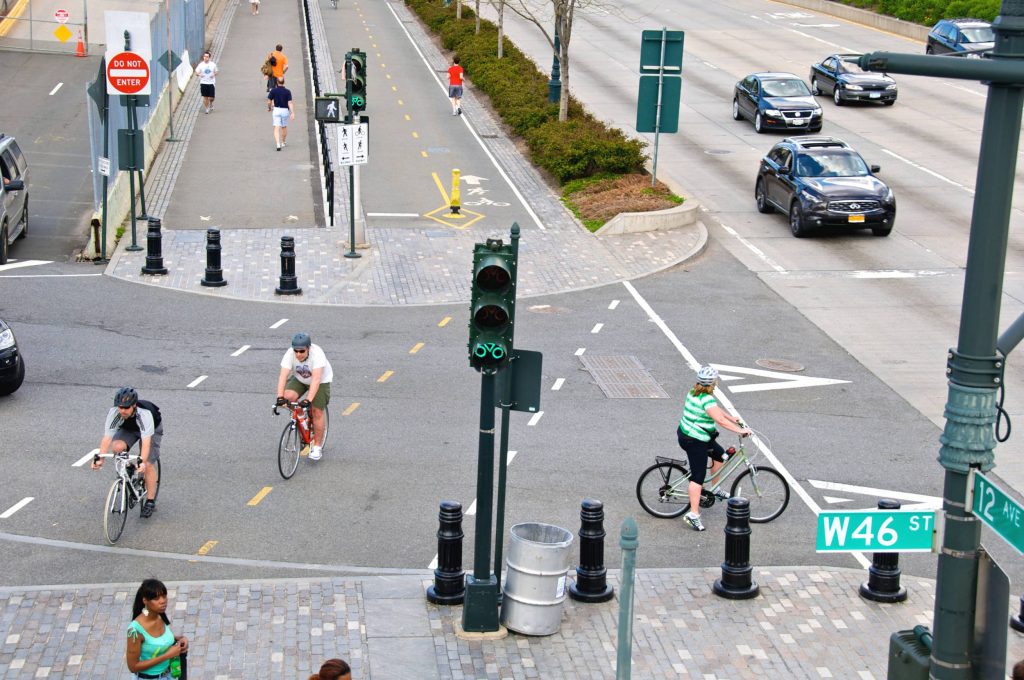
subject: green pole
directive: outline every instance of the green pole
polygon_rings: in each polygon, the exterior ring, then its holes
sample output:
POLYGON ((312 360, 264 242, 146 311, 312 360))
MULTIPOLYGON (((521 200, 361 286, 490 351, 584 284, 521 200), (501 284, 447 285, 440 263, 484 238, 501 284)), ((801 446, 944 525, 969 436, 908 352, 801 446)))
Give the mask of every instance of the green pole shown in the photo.
POLYGON ((622 562, 619 601, 619 611, 616 670, 616 680, 629 680, 631 676, 631 653, 633 610, 633 600, 636 550, 638 546, 638 530, 635 520, 631 517, 626 517, 622 524, 620 532, 620 546, 622 553, 622 562))

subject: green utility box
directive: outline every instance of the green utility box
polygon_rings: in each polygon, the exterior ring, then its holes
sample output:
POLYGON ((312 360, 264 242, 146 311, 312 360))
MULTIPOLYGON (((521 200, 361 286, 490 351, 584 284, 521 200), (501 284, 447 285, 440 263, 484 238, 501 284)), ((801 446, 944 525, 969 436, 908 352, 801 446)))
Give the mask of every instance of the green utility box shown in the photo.
POLYGON ((925 626, 917 626, 912 630, 897 631, 890 636, 889 656, 887 680, 928 680, 929 672, 931 645, 931 634, 925 626))

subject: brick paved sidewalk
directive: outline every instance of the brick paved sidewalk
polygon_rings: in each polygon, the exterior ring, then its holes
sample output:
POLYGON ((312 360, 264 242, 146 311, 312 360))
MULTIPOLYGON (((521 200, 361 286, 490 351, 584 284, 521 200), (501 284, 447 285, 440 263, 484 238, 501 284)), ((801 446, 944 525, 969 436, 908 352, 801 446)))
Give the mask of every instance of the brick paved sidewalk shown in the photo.
MULTIPOLYGON (((190 639, 189 665, 192 679, 306 678, 324 658, 343 657, 353 666, 354 678, 369 680, 614 678, 619 598, 603 604, 580 604, 567 599, 559 632, 544 638, 514 634, 495 641, 465 641, 454 634, 463 609, 430 605, 421 593, 431 581, 425 576, 387 576, 169 583, 172 628, 190 639)), ((867 573, 858 570, 803 567, 755 568, 754 578, 761 588, 759 598, 743 601, 723 600, 710 592, 719 569, 639 570, 635 593, 632 678, 701 678, 705 680, 738 680, 748 678, 842 678, 880 680, 886 677, 888 640, 892 632, 930 623, 934 601, 933 580, 903 577, 910 596, 905 603, 888 605, 865 601, 856 594, 867 573)), ((124 637, 136 584, 0 589, 0 678, 126 678, 124 637)), ((1008 659, 1024 659, 1024 637, 1010 630, 1008 659)), ((608 580, 619 590, 615 573, 608 580)))

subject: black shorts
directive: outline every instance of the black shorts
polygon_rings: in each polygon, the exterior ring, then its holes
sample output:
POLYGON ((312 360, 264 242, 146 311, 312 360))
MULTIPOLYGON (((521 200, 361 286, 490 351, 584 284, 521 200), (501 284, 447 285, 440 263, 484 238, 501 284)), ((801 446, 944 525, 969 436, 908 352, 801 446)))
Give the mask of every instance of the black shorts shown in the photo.
POLYGON ((725 453, 723 447, 716 442, 714 436, 711 441, 705 442, 685 435, 682 430, 677 428, 677 437, 680 447, 686 452, 690 468, 692 482, 703 485, 706 477, 709 456, 714 460, 722 463, 725 453))
POLYGON ((200 84, 200 91, 202 97, 213 98, 215 97, 215 84, 200 84))

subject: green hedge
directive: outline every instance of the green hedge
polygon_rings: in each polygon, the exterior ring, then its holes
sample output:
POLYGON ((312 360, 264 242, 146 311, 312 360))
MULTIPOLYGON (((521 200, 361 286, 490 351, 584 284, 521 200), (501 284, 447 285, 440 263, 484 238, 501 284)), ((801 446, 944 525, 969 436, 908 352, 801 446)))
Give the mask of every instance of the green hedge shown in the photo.
POLYGON ((992 21, 998 13, 1001 5, 1001 0, 840 0, 842 3, 924 25, 931 26, 944 18, 969 17, 992 21))
POLYGON ((455 18, 455 2, 445 8, 440 0, 406 0, 407 4, 440 39, 444 49, 455 52, 475 88, 488 96, 492 106, 514 133, 525 140, 534 164, 549 172, 562 183, 603 173, 621 174, 642 171, 647 156, 644 152, 645 141, 627 138, 620 129, 609 127, 589 114, 575 98, 570 97, 568 121, 560 123, 558 119, 558 104, 548 102, 547 76, 506 37, 502 60, 497 58, 497 25, 481 19, 481 32, 475 35, 475 16, 471 8, 463 4, 461 21, 455 18))

